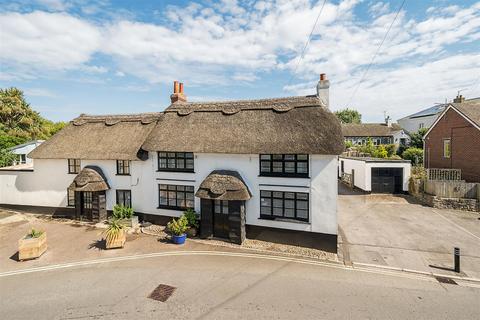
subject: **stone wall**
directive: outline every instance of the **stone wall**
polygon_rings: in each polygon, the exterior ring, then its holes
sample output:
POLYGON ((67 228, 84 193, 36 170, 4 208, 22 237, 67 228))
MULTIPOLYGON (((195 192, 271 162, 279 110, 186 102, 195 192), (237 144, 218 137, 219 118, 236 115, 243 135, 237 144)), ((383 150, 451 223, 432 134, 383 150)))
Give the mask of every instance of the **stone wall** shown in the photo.
POLYGON ((469 211, 479 211, 479 207, 477 199, 454 198, 442 198, 434 196, 433 199, 433 207, 441 209, 451 209, 469 211))

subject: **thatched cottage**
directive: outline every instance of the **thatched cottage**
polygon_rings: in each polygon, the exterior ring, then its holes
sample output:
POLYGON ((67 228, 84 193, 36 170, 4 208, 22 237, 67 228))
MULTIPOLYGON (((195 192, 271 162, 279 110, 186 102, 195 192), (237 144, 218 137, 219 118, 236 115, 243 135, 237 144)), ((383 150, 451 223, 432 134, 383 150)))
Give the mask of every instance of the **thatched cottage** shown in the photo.
POLYGON ((257 238, 336 250, 337 220, 337 156, 344 150, 341 127, 337 119, 328 109, 328 81, 323 74, 318 84, 316 95, 273 99, 228 101, 222 102, 187 102, 182 83, 175 82, 170 106, 162 112, 127 115, 81 115, 50 139, 28 154, 34 161, 34 168, 18 170, 0 170, 0 205, 29 206, 58 214, 68 214, 79 219, 103 219, 116 203, 132 206, 141 219, 163 223, 190 207, 200 213, 201 237, 223 237, 240 244, 246 237, 257 238))

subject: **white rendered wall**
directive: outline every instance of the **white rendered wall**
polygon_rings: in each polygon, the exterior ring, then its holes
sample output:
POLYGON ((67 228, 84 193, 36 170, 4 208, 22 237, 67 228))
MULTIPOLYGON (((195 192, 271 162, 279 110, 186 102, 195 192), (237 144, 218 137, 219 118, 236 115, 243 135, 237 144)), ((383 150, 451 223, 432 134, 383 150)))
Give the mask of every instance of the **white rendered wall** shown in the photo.
POLYGON ((354 186, 362 190, 370 191, 366 189, 367 187, 367 183, 366 179, 367 179, 365 166, 365 162, 352 159, 344 158, 339 158, 339 178, 341 174, 341 161, 345 162, 344 163, 344 172, 348 174, 352 174, 353 169, 354 171, 354 186))
POLYGON ((400 126, 408 132, 414 133, 418 131, 420 127, 421 122, 425 128, 429 128, 435 121, 440 114, 441 113, 438 114, 424 117, 416 118, 407 118, 399 119, 398 122, 400 126))
MULTIPOLYGON (((132 205, 137 212, 175 217, 181 215, 181 211, 158 208, 159 203, 158 184, 192 185, 196 191, 203 180, 214 170, 235 170, 242 176, 252 194, 252 198, 246 202, 246 214, 247 224, 296 230, 317 232, 337 235, 337 180, 336 176, 337 166, 337 156, 310 155, 310 178, 291 178, 259 177, 259 155, 231 154, 194 154, 195 173, 157 172, 157 153, 150 153, 148 161, 131 161, 131 176, 116 175, 116 160, 81 160, 81 166, 94 165, 101 168, 106 177, 111 189, 107 191, 107 210, 111 210, 116 202, 116 189, 132 190, 132 205), (260 211, 260 190, 303 192, 310 193, 309 223, 288 220, 269 220, 259 219, 260 211)), ((68 173, 67 160, 52 160, 36 159, 34 172, 0 171, 0 203, 9 204, 61 207, 66 207, 67 188, 77 175, 68 173)), ((200 199, 195 198, 195 210, 200 212, 200 199)))

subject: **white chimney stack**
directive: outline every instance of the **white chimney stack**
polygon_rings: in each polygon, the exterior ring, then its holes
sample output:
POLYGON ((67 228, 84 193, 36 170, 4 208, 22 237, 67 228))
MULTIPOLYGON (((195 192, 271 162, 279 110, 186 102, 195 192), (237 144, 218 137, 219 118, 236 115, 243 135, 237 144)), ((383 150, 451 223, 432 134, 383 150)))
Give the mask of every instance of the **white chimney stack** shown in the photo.
POLYGON ((392 121, 390 116, 386 116, 385 119, 385 123, 387 126, 388 127, 392 127, 392 121))
POLYGON ((327 78, 326 74, 322 73, 321 75, 320 73, 320 79, 317 85, 317 96, 322 104, 323 105, 327 108, 329 108, 329 91, 330 83, 328 79, 327 78))

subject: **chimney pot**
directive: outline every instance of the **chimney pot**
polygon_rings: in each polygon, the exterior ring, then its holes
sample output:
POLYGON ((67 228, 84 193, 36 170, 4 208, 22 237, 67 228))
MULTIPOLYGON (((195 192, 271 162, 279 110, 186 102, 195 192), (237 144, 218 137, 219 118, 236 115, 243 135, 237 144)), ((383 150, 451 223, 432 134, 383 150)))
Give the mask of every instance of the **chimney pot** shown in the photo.
POLYGON ((321 73, 323 74, 320 74, 320 79, 317 85, 317 96, 322 104, 327 108, 329 108, 329 91, 330 83, 325 73, 321 73))
POLYGON ((183 83, 181 83, 178 81, 174 81, 174 90, 173 95, 172 93, 170 97, 171 99, 171 103, 183 102, 187 102, 187 98, 184 94, 184 88, 183 83))

